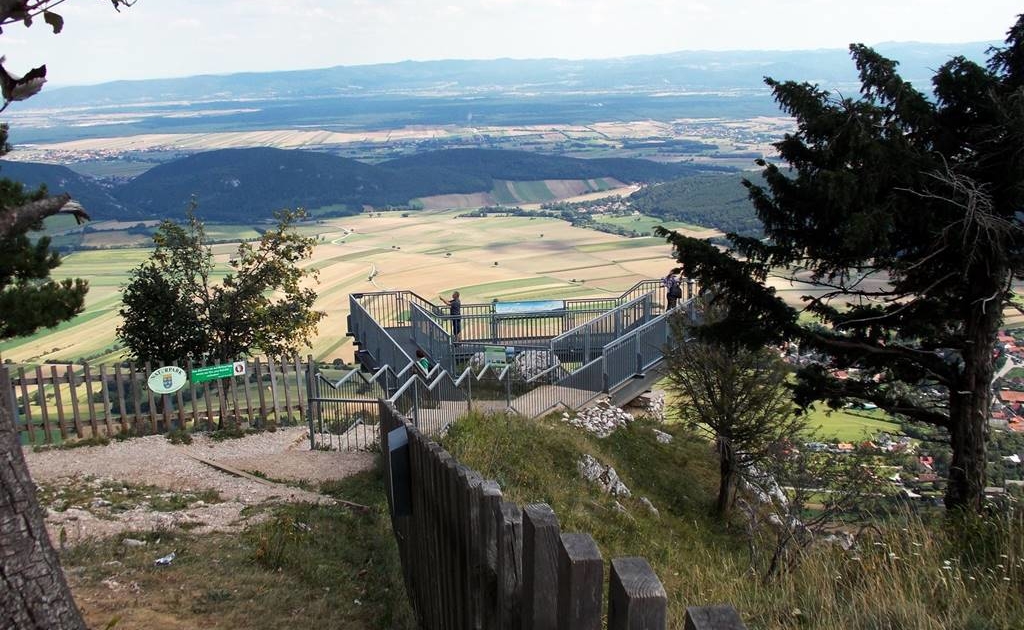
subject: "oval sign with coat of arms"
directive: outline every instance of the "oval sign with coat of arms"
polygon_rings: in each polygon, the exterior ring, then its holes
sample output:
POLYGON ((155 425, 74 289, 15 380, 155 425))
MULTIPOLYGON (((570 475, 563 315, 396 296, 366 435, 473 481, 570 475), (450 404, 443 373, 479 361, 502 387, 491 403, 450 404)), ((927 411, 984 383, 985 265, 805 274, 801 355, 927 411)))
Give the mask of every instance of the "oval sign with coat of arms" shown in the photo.
POLYGON ((148 386, 154 393, 161 394, 171 394, 176 392, 184 386, 187 381, 187 374, 184 369, 174 366, 167 366, 156 369, 152 372, 148 379, 148 386))

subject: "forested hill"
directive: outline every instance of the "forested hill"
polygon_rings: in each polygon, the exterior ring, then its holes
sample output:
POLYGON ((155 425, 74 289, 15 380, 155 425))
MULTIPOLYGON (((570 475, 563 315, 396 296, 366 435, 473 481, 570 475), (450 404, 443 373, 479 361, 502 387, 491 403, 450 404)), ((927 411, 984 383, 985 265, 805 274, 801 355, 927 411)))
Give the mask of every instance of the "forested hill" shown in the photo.
POLYGON ((715 228, 725 232, 734 232, 747 236, 762 236, 761 224, 747 195, 747 191, 740 181, 745 177, 756 178, 756 174, 731 173, 699 175, 648 186, 630 196, 634 208, 644 214, 674 221, 678 221, 715 228))
POLYGON ((639 159, 606 158, 586 159, 557 156, 526 152, 486 149, 450 149, 423 153, 385 162, 381 166, 395 170, 404 171, 408 169, 432 169, 490 180, 533 181, 551 179, 586 179, 604 177, 611 177, 624 182, 641 182, 664 181, 699 172, 732 170, 720 167, 682 163, 661 163, 639 159))
POLYGON ((81 175, 63 166, 49 164, 29 163, 1 160, 0 165, 0 178, 8 178, 25 185, 26 189, 33 190, 45 184, 50 193, 57 194, 66 192, 85 207, 93 219, 99 220, 117 218, 128 220, 142 218, 142 213, 134 209, 128 209, 105 188, 92 179, 81 175))
POLYGON ((125 206, 155 217, 180 217, 193 194, 199 202, 199 215, 209 220, 246 222, 270 217, 276 209, 301 207, 312 209, 330 207, 333 214, 354 214, 364 207, 408 207, 416 198, 442 194, 491 192, 495 180, 532 181, 551 179, 577 180, 607 177, 626 182, 662 181, 709 169, 685 164, 663 164, 647 160, 625 159, 601 159, 589 160, 535 154, 527 152, 465 149, 431 152, 374 165, 319 152, 265 148, 219 150, 198 154, 158 166, 112 191, 125 206))

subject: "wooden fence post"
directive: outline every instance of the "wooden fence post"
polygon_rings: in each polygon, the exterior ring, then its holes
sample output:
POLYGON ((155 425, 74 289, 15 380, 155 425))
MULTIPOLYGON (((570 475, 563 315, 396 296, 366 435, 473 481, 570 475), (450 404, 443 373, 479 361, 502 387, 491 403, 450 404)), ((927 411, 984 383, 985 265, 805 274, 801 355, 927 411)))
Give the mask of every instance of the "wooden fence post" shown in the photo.
POLYGON ((67 440, 69 436, 69 432, 67 426, 62 401, 58 371, 56 365, 51 365, 51 381, 54 391, 54 397, 58 420, 58 425, 62 440, 67 440))
POLYGON ((480 485, 479 496, 482 540, 483 596, 483 628, 488 629, 496 628, 498 619, 497 608, 498 604, 497 551, 497 527, 502 495, 498 482, 491 480, 485 480, 480 485))
MULTIPOLYGON (((69 385, 69 391, 70 403, 72 407, 72 413, 76 434, 80 440, 83 436, 83 431, 81 415, 79 408, 79 402, 77 392, 77 382, 73 367, 70 363, 66 370, 66 375, 69 385)), ((92 435, 95 436, 95 430, 92 435)))
POLYGON ((561 535, 558 569, 558 630, 601 630, 602 624, 603 561, 600 551, 590 534, 572 533, 561 535))
POLYGON ((747 630, 735 608, 728 605, 719 606, 687 607, 686 612, 684 630, 747 630))
MULTIPOLYGON (((87 362, 84 366, 84 382, 86 390, 89 421, 92 432, 94 436, 99 434, 96 415, 94 396, 92 385, 93 383, 90 366, 87 362)), ((110 428, 108 425, 107 430, 107 437, 110 437, 110 428)))
POLYGON ((44 443, 48 444, 52 443, 51 427, 43 382, 43 374, 41 365, 36 367, 36 375, 37 397, 40 404, 40 413, 42 418, 44 430, 44 443))
POLYGON ((560 543, 559 525, 554 511, 547 504, 539 503, 526 505, 523 510, 523 547, 522 630, 554 630, 557 626, 558 555, 560 543))
POLYGON ((500 506, 497 534, 498 626, 503 630, 519 630, 522 623, 521 607, 523 554, 523 513, 517 505, 503 501, 500 506))
MULTIPOLYGON (((27 444, 36 444, 36 432, 31 411, 31 400, 28 391, 26 374, 23 367, 18 367, 18 374, 22 396, 24 415, 23 429, 27 432, 27 444)), ((15 417, 16 416, 12 416, 12 421, 15 417)))
POLYGON ((665 630, 667 621, 667 595, 662 584, 646 559, 637 557, 612 559, 609 583, 608 630, 665 630))

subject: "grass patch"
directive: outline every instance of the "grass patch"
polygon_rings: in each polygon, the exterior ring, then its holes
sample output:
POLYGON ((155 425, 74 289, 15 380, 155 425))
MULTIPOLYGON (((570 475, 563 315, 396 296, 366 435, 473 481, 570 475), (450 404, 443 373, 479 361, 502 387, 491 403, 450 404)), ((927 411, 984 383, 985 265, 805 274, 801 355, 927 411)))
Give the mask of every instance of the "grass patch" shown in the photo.
POLYGON ((72 589, 90 627, 104 627, 118 618, 116 628, 229 628, 261 630, 288 628, 367 629, 412 629, 417 627, 405 599, 395 544, 390 530, 380 473, 364 473, 337 483, 333 490, 360 498, 374 507, 368 514, 340 507, 299 504, 273 507, 267 520, 246 530, 242 535, 223 533, 198 535, 182 531, 130 535, 150 542, 144 547, 126 547, 117 539, 91 542, 70 548, 62 558, 72 589), (177 558, 167 567, 154 566, 154 559, 174 551, 177 558))
POLYGON ((184 510, 199 504, 214 504, 222 501, 218 493, 211 489, 170 492, 154 486, 130 484, 112 480, 85 477, 71 479, 59 484, 44 483, 40 485, 38 494, 40 503, 57 512, 63 512, 72 508, 86 510, 101 518, 113 518, 116 514, 138 508, 143 508, 155 511, 168 512, 184 510))
POLYGON ((825 439, 832 439, 848 442, 854 442, 872 438, 883 432, 893 435, 903 435, 899 424, 892 416, 881 410, 860 410, 848 409, 830 410, 822 403, 817 403, 808 412, 808 430, 816 434, 816 436, 825 439))
POLYGON ((652 425, 639 421, 601 441, 548 419, 539 421, 475 415, 455 424, 443 444, 457 459, 500 483, 505 499, 521 504, 543 500, 554 508, 563 531, 585 531, 595 538, 607 564, 611 558, 636 555, 648 558, 668 593, 668 627, 682 627, 686 606, 733 603, 749 627, 769 630, 800 629, 847 630, 962 628, 1017 628, 1024 622, 1024 518, 1019 512, 1012 516, 978 519, 969 527, 946 528, 941 518, 936 523, 909 512, 877 523, 878 530, 849 553, 832 544, 814 545, 803 560, 769 581, 752 572, 743 522, 721 523, 710 517, 718 475, 711 445, 677 425, 658 426, 676 436, 671 444, 660 444, 652 437, 652 425), (585 452, 614 467, 634 495, 617 502, 582 482, 575 463, 585 452), (638 502, 646 496, 661 513, 655 517, 638 502))

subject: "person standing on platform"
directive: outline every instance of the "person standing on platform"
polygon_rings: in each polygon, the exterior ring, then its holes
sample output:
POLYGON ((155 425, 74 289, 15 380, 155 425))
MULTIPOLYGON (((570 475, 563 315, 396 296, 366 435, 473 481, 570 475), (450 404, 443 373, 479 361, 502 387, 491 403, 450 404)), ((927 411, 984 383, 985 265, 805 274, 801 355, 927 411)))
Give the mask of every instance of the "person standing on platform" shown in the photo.
POLYGON ((452 337, 454 341, 459 341, 461 330, 461 306, 460 293, 456 291, 452 293, 452 298, 448 300, 441 296, 442 302, 449 306, 451 319, 451 325, 452 337))
POLYGON ((673 268, 667 276, 662 281, 663 286, 667 288, 667 310, 671 311, 675 308, 678 301, 682 296, 681 281, 678 274, 681 272, 681 268, 673 268))

